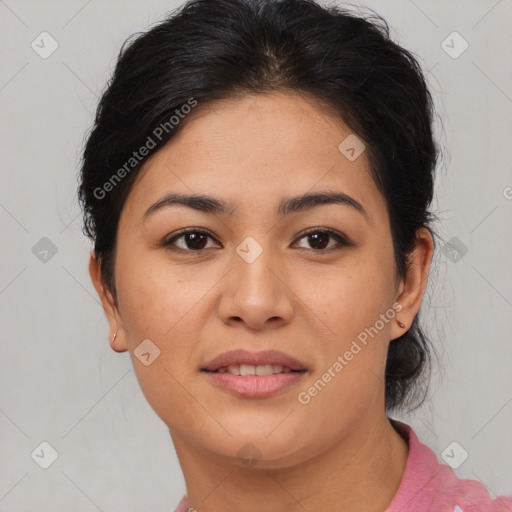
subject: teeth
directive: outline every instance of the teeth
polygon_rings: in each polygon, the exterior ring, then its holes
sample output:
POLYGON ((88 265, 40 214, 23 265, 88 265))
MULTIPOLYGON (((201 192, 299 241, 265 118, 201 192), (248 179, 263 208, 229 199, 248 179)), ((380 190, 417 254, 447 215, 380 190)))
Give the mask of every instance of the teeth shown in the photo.
POLYGON ((240 366, 238 365, 232 365, 228 366, 228 373, 231 373, 236 375, 240 375, 240 366))
POLYGON ((261 376, 283 373, 290 373, 292 370, 288 367, 284 367, 281 365, 256 365, 243 364, 239 365, 231 365, 227 367, 222 367, 217 369, 217 373, 230 373, 235 375, 248 376, 256 375, 261 376))
MULTIPOLYGON (((273 365, 259 365, 254 367, 255 369, 255 374, 259 376, 268 375, 270 375, 274 373, 273 365)), ((242 373, 242 369, 241 368, 241 374, 244 374, 242 373)))

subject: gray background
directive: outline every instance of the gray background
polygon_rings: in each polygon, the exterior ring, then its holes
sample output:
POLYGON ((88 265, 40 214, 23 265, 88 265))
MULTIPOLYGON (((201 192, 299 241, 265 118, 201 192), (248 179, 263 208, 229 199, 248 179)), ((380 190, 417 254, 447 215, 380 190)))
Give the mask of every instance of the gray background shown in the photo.
MULTIPOLYGON (((0 0, 0 129, 1 151, 0 224, 2 240, 0 275, 0 309, 2 329, 0 373, 0 511, 125 511, 172 510, 186 489, 166 427, 147 404, 138 385, 127 353, 117 354, 108 345, 108 325, 87 272, 90 243, 81 233, 81 215, 75 196, 81 144, 94 114, 97 99, 110 75, 121 43, 135 31, 143 30, 182 2, 157 0, 78 0, 54 1, 0 0), (49 58, 43 59, 30 46, 43 30, 49 32, 60 46, 49 58), (40 442, 47 441, 59 454, 49 469, 40 468, 41 456, 40 442), (41 252, 50 246, 49 239, 58 252, 41 252)), ((476 0, 384 0, 365 3, 387 17, 394 39, 421 56, 444 126, 437 129, 446 153, 438 171, 434 209, 442 219, 435 227, 442 241, 435 257, 422 312, 423 321, 441 356, 443 368, 434 374, 431 401, 412 415, 402 416, 437 453, 460 463, 466 450, 469 456, 455 471, 461 477, 481 480, 494 494, 512 493, 512 342, 512 274, 510 265, 512 248, 512 180, 510 154, 512 131, 511 0, 476 0), (459 56, 461 41, 448 36, 457 30, 470 46, 459 56)))

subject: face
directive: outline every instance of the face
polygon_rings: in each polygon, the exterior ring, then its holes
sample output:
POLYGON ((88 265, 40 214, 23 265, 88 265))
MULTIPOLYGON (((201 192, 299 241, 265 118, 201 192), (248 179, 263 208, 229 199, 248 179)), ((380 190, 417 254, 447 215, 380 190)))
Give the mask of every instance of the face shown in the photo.
MULTIPOLYGON (((101 286, 95 260, 91 258, 91 274, 117 337, 113 347, 117 351, 129 350, 140 386, 151 406, 168 427, 175 443, 184 443, 214 457, 239 463, 240 449, 257 449, 267 467, 279 467, 303 461, 384 416, 384 371, 388 342, 405 331, 397 326, 397 318, 409 326, 420 306, 425 268, 409 282, 397 279, 386 203, 372 179, 366 152, 359 154, 338 149, 352 131, 312 101, 294 94, 273 93, 214 103, 191 120, 177 137, 152 157, 132 189, 121 214, 115 263, 118 308, 101 286), (203 369, 221 353, 241 349, 253 354, 277 350, 297 362, 299 371, 259 376, 233 376, 230 371, 207 372, 203 369), (169 194, 210 196, 208 202, 156 204, 169 194), (328 194, 321 199, 301 200, 307 194, 328 194)), ((284 361, 268 356, 270 364, 284 361)), ((257 371, 269 372, 268 366, 257 371)))

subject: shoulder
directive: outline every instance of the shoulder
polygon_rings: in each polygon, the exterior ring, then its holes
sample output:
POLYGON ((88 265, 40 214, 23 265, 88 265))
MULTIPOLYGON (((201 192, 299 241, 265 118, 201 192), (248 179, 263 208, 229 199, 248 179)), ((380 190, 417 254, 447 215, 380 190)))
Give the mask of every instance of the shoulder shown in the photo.
POLYGON ((439 463, 435 453, 427 446, 420 441, 411 427, 401 422, 393 421, 395 427, 408 443, 409 447, 409 454, 405 471, 398 492, 386 512, 395 512, 407 510, 415 510, 415 512, 512 512, 512 496, 499 496, 493 499, 485 486, 480 482, 475 480, 458 478, 452 468, 445 464, 439 463))

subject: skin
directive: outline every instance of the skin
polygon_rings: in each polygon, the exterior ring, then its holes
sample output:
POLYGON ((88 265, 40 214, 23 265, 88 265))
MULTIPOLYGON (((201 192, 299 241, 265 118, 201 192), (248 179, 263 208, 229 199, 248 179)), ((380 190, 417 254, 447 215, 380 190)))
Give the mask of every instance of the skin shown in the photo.
POLYGON ((352 131, 313 100, 293 93, 274 93, 220 101, 192 113, 184 130, 149 160, 128 196, 119 221, 115 276, 119 300, 117 306, 102 280, 94 251, 88 268, 110 324, 110 339, 117 332, 112 348, 119 352, 129 350, 141 389, 154 410, 167 425, 185 477, 189 506, 201 512, 351 510, 384 511, 398 490, 407 459, 408 446, 387 420, 384 403, 384 372, 388 342, 404 333, 396 317, 409 328, 421 305, 433 252, 433 242, 429 230, 420 230, 406 278, 400 281, 395 272, 391 233, 385 200, 373 182, 366 153, 350 162, 337 147, 352 131), (199 368, 220 353, 238 348, 256 351, 276 348, 301 360, 308 368, 300 385, 266 398, 242 398, 213 386, 199 368), (372 326, 397 301, 403 308, 306 406, 296 396, 317 381, 366 327, 372 326), (142 221, 146 209, 169 192, 202 193, 232 202, 237 208, 233 216, 200 212, 183 206, 167 207, 142 221), (368 215, 346 205, 328 204, 281 218, 274 212, 282 198, 323 190, 341 191, 360 201, 368 215), (183 237, 174 243, 185 252, 178 253, 161 244, 173 234, 191 226, 210 232, 201 253, 183 237), (344 234, 354 245, 341 247, 333 237, 327 239, 331 252, 302 234, 305 229, 321 226, 344 234), (264 250, 254 262, 248 264, 235 250, 248 235, 254 238, 264 250), (147 367, 133 353, 144 339, 150 339, 162 353, 147 367), (236 453, 249 442, 259 449, 259 459, 250 468, 236 453))

